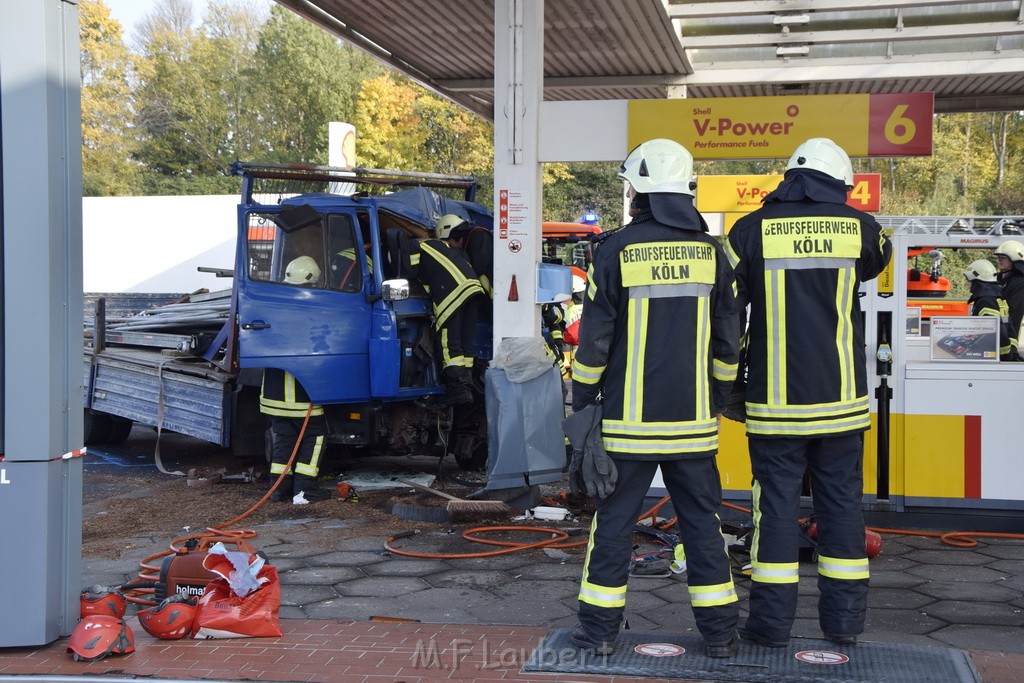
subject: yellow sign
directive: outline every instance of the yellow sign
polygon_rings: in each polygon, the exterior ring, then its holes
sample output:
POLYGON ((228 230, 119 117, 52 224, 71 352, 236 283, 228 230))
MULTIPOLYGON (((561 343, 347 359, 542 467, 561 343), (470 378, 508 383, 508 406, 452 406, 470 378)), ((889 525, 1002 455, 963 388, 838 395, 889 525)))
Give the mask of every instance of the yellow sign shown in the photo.
POLYGON ((698 159, 786 158, 802 142, 811 137, 828 137, 845 149, 850 156, 904 156, 931 154, 933 101, 931 92, 877 95, 828 95, 652 100, 635 100, 628 103, 628 144, 630 149, 650 138, 670 138, 682 144, 698 159))
MULTIPOLYGON (((876 282, 876 291, 879 296, 884 297, 892 296, 894 292, 895 274, 895 266, 896 258, 890 258, 889 262, 879 275, 876 282)), ((883 230, 887 237, 892 237, 892 230, 883 230)))
POLYGON ((858 258, 861 251, 860 222, 857 218, 835 217, 800 217, 794 218, 764 219, 761 224, 764 257, 768 259, 819 258, 823 257, 838 258, 858 258))
POLYGON ((776 188, 783 179, 782 175, 760 175, 720 176, 711 175, 698 177, 696 195, 696 208, 703 213, 748 213, 761 207, 763 198, 776 188))

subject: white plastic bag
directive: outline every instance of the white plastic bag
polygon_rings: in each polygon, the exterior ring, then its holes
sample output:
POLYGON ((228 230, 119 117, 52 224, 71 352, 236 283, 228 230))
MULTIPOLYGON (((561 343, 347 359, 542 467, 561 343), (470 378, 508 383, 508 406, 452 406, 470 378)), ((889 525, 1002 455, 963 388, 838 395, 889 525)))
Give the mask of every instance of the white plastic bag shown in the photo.
POLYGON ((538 377, 553 366, 553 357, 548 353, 548 348, 543 339, 536 337, 504 338, 498 345, 491 364, 492 368, 504 370, 508 380, 515 383, 522 383, 538 377))

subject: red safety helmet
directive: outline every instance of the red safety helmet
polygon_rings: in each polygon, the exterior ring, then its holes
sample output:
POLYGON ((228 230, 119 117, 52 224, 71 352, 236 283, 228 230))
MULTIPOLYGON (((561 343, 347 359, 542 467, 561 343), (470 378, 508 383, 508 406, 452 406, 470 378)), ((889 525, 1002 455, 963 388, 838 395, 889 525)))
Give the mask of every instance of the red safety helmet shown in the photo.
POLYGON ((71 635, 67 650, 76 661, 95 661, 103 658, 110 654, 127 654, 135 651, 133 634, 125 622, 119 618, 103 615, 91 615, 80 621, 71 635))
POLYGON ((180 639, 190 635, 197 610, 197 599, 177 594, 167 598, 156 606, 144 609, 138 611, 137 616, 144 630, 149 634, 160 639, 180 639))
POLYGON ((126 612, 127 606, 126 598, 119 590, 106 588, 101 586, 94 586, 93 588, 83 590, 80 595, 80 619, 95 615, 101 615, 122 618, 126 612))

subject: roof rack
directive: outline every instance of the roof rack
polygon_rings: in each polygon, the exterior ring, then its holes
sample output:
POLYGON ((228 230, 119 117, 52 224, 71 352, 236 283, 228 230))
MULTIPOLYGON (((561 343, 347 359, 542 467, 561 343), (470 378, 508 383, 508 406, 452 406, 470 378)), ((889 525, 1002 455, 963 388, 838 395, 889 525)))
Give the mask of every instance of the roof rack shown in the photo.
POLYGON ((355 166, 351 167, 339 167, 299 164, 254 163, 235 161, 231 168, 232 175, 243 176, 242 199, 243 204, 253 204, 253 195, 272 192, 279 194, 294 194, 315 191, 329 191, 332 184, 367 187, 379 193, 383 188, 404 187, 421 187, 462 190, 467 201, 473 201, 478 184, 476 177, 434 173, 375 169, 355 166), (260 186, 257 181, 278 181, 272 191, 260 186))

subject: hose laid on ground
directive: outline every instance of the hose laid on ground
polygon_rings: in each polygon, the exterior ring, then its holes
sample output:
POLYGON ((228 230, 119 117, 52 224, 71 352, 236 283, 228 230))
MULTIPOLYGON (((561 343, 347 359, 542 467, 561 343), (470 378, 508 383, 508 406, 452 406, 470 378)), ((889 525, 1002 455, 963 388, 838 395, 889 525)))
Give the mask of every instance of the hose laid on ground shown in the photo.
POLYGON ((253 538, 259 534, 252 529, 228 530, 227 528, 251 515, 267 501, 288 474, 297 456, 313 407, 309 406, 291 454, 282 472, 269 490, 254 504, 249 509, 232 519, 207 528, 207 533, 176 538, 169 545, 169 549, 147 556, 140 561, 139 581, 134 581, 122 586, 128 601, 143 605, 155 605, 156 601, 141 596, 152 595, 155 591, 155 584, 160 579, 161 565, 151 563, 160 558, 189 552, 188 543, 196 543, 197 539, 220 537, 241 540, 253 538))
POLYGON ((416 552, 397 549, 391 546, 391 542, 420 533, 414 530, 389 536, 384 543, 384 548, 390 552, 402 556, 433 559, 467 559, 488 557, 537 548, 568 548, 586 545, 587 540, 569 541, 570 533, 562 530, 540 527, 518 526, 488 526, 469 528, 462 533, 462 537, 469 541, 490 545, 502 546, 502 549, 472 553, 455 553, 451 554, 416 552), (525 543, 479 538, 477 534, 509 531, 520 531, 534 533, 550 534, 552 538, 532 543, 525 543))

